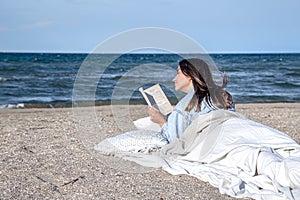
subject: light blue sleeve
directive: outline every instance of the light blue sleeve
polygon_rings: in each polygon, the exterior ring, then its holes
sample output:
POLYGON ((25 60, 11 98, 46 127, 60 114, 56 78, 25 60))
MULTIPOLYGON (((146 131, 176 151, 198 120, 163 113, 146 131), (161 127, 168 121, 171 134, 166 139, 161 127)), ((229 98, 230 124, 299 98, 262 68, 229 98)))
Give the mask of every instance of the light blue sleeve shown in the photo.
POLYGON ((174 139, 179 138, 181 134, 185 131, 189 124, 189 119, 188 115, 189 113, 185 110, 192 97, 194 93, 194 89, 192 88, 187 95, 182 98, 177 104, 171 114, 168 116, 167 121, 163 126, 161 130, 162 135, 169 141, 167 142, 172 142, 174 139))
POLYGON ((175 139, 180 137, 180 136, 185 130, 188 126, 190 124, 188 118, 185 113, 186 111, 183 112, 175 108, 171 114, 169 116, 167 121, 163 126, 161 130, 161 131, 163 135, 168 141, 170 144, 175 139))

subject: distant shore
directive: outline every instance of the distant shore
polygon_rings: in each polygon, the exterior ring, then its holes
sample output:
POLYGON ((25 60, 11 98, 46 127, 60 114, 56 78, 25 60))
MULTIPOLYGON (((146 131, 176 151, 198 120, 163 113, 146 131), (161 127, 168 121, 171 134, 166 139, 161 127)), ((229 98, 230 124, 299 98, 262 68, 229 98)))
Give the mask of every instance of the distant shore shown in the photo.
MULTIPOLYGON (((0 124, 1 128, 0 141, 1 149, 0 154, 1 158, 0 165, 0 199, 17 198, 49 198, 66 199, 70 198, 81 199, 121 199, 171 199, 186 198, 191 199, 195 198, 202 199, 235 199, 225 195, 221 195, 217 189, 193 177, 184 175, 174 176, 162 170, 156 170, 146 173, 130 173, 116 170, 116 166, 107 166, 100 161, 83 146, 82 141, 78 135, 78 131, 75 125, 73 108, 55 108, 51 109, 39 108, 21 109, 0 109, 0 124)), ((277 129, 289 135, 300 144, 300 103, 251 103, 249 104, 236 104, 236 110, 253 120, 277 129)), ((108 135, 114 135, 122 132, 115 122, 115 117, 111 110, 111 106, 96 106, 95 110, 101 131, 108 135)), ((133 120, 147 116, 146 105, 129 105, 130 116, 133 120)), ((121 111, 125 106, 116 106, 121 111)), ((128 120, 128 126, 128 130, 131 125, 128 120)), ((94 141, 95 145, 100 141, 94 141)))

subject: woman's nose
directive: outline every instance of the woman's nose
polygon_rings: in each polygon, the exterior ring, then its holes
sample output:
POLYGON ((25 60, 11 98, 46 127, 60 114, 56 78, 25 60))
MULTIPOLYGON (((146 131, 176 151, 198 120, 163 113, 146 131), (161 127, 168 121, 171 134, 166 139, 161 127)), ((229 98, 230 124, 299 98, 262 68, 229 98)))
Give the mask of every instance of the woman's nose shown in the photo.
POLYGON ((176 78, 176 76, 171 80, 174 82, 175 82, 176 78))

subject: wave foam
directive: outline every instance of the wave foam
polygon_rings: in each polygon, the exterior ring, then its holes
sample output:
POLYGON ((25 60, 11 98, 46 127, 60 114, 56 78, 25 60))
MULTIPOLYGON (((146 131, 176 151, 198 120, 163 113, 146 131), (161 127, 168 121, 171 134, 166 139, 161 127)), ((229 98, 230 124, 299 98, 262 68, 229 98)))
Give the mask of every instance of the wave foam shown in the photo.
POLYGON ((9 80, 6 78, 0 77, 0 82, 4 82, 9 80))
POLYGON ((16 104, 8 104, 0 105, 0 109, 7 109, 20 108, 24 108, 24 106, 25 108, 24 103, 20 103, 16 104))

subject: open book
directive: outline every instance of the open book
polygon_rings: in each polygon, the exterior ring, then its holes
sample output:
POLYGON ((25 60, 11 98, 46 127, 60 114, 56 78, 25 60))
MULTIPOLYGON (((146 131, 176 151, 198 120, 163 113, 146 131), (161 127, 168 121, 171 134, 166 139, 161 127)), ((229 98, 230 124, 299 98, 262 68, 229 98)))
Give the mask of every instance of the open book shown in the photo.
POLYGON ((139 89, 143 96, 149 106, 152 106, 158 110, 164 115, 166 115, 172 112, 173 111, 173 107, 172 106, 162 89, 159 84, 156 84, 144 90, 142 87, 140 88, 139 89))

